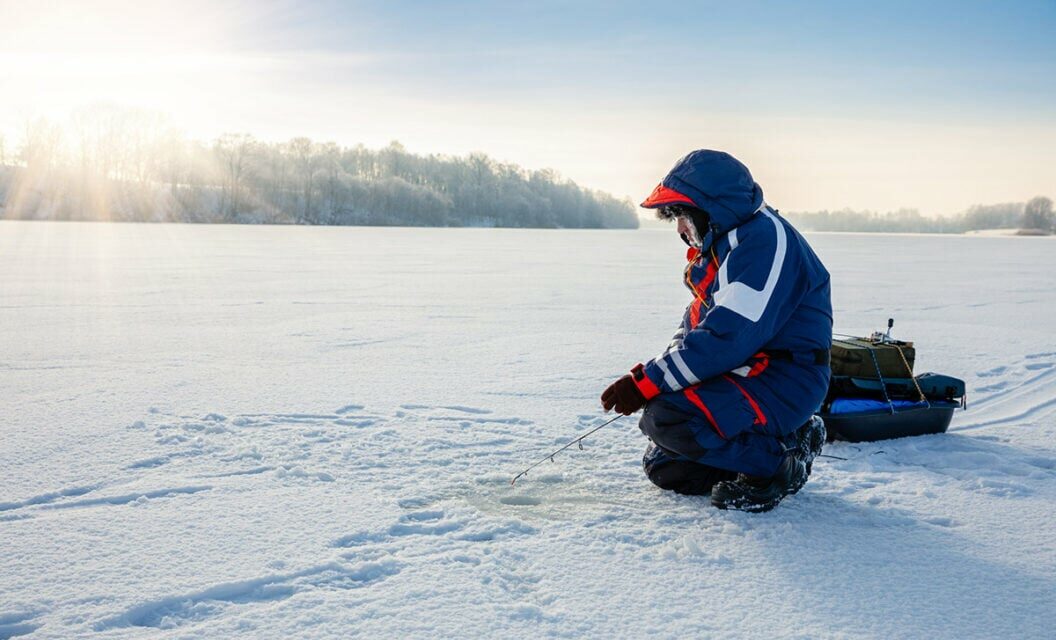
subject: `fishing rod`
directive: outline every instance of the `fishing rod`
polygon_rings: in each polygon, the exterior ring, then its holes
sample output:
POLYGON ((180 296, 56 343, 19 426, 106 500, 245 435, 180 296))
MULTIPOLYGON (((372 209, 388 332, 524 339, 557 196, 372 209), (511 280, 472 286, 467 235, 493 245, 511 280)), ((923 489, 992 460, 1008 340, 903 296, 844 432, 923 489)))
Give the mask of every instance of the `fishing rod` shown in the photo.
POLYGON ((531 465, 516 475, 511 481, 511 485, 515 484, 517 480, 526 475, 531 470, 548 460, 553 462, 554 456, 574 445, 578 444, 580 449, 583 449, 582 441, 589 436, 619 419, 626 416, 620 415, 616 416, 609 420, 585 433, 531 465))

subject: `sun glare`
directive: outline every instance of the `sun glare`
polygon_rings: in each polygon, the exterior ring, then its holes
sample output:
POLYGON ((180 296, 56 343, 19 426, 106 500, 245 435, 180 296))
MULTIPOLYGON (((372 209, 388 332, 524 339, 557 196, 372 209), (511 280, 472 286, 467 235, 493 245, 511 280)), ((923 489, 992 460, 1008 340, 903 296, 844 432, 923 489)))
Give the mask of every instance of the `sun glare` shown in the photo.
POLYGON ((57 3, 34 8, 27 3, 0 6, 0 91, 6 104, 0 116, 0 130, 15 128, 28 117, 45 116, 59 118, 87 105, 105 103, 177 113, 208 95, 211 88, 223 86, 254 61, 221 51, 223 24, 188 7, 169 7, 153 4, 131 8, 114 3, 57 3))

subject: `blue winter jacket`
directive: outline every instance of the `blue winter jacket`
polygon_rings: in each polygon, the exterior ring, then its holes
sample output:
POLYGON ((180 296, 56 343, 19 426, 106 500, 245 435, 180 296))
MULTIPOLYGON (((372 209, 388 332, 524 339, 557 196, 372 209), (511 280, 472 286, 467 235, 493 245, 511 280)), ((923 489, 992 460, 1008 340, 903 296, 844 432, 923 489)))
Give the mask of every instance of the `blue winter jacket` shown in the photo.
MULTIPOLYGON (((763 200, 763 192, 744 165, 726 153, 699 149, 682 158, 642 206, 655 207, 677 203, 690 204, 709 213, 711 228, 704 234, 702 251, 691 250, 684 280, 695 296, 669 346, 662 354, 648 361, 636 376, 639 389, 649 398, 659 395, 687 410, 707 412, 709 420, 720 420, 693 392, 696 385, 702 392, 709 389, 705 383, 721 376, 732 394, 744 394, 756 415, 753 432, 783 437, 797 428, 820 406, 828 387, 829 367, 816 361, 831 348, 832 318, 829 274, 804 238, 763 200)), ((724 437, 723 424, 713 425, 724 437)))

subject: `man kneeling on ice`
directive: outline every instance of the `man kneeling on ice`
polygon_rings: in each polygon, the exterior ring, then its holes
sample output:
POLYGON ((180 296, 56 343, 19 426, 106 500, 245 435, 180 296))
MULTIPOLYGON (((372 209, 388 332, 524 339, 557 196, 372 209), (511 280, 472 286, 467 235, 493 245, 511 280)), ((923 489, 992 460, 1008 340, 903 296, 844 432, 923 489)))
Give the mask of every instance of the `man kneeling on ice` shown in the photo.
POLYGON ((680 160, 641 206, 656 209, 660 219, 677 220, 678 233, 689 246, 683 281, 694 296, 670 345, 660 356, 636 366, 602 393, 603 407, 628 415, 645 406, 639 427, 652 441, 643 459, 645 472, 656 486, 685 494, 710 494, 714 507, 766 512, 803 486, 826 438, 822 420, 813 415, 828 390, 832 319, 829 274, 803 237, 763 201, 763 192, 744 165, 726 153, 698 149, 680 160))

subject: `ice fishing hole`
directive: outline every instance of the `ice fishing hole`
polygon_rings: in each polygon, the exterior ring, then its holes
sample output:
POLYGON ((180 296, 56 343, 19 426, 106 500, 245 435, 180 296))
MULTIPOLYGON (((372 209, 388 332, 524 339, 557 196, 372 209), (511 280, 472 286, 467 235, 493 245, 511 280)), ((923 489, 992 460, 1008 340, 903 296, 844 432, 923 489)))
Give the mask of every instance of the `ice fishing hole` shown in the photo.
POLYGON ((542 499, 537 497, 521 495, 519 496, 510 496, 502 497, 499 501, 503 504, 513 506, 536 506, 542 504, 542 499))

